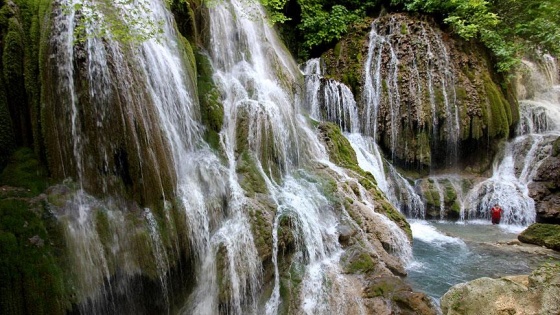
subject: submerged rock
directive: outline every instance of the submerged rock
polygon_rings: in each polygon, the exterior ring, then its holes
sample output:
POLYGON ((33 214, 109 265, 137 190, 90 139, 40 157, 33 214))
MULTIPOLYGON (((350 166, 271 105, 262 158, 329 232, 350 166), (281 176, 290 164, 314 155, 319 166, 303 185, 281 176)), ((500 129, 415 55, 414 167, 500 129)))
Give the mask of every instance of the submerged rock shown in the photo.
POLYGON ((537 269, 530 276, 517 276, 494 279, 485 277, 453 286, 441 299, 441 307, 443 315, 453 315, 457 314, 466 315, 524 314, 555 315, 560 313, 560 266, 548 264, 537 269))

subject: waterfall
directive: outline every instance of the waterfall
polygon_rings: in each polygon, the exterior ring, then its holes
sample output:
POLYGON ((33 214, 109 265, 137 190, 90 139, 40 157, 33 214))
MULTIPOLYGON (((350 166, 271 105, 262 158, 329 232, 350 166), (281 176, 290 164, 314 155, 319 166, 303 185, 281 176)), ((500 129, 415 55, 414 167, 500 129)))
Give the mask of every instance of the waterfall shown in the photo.
POLYGON ((502 152, 494 162, 493 173, 492 177, 476 185, 466 197, 464 218, 468 219, 479 218, 489 218, 489 209, 496 203, 500 204, 504 210, 503 221, 508 224, 527 226, 535 221, 535 202, 530 198, 528 186, 542 162, 551 152, 552 144, 560 135, 560 91, 556 61, 546 55, 540 63, 543 67, 538 67, 537 63, 526 60, 522 61, 530 75, 525 84, 519 87, 520 97, 526 96, 530 98, 520 100, 520 121, 515 138, 508 142, 502 152))
MULTIPOLYGON (((351 92, 343 83, 333 80, 322 81, 321 62, 318 57, 307 61, 303 67, 306 78, 306 88, 311 106, 311 113, 336 113, 337 115, 319 115, 312 118, 337 123, 355 151, 359 167, 373 175, 379 188, 386 196, 389 201, 398 209, 414 209, 419 212, 423 212, 423 204, 421 199, 414 191, 411 185, 383 158, 377 145, 372 137, 362 135, 359 128, 360 124, 357 105, 351 92), (386 176, 385 167, 390 168, 390 174, 386 176)), ((392 232, 391 234, 394 239, 393 243, 400 257, 405 263, 411 258, 411 247, 407 246, 409 242, 404 234, 396 224, 380 214, 373 212, 392 232)), ((363 202, 367 204, 373 209, 373 204, 364 199, 363 202)))
MULTIPOLYGON (((116 1, 108 9, 102 6, 107 2, 59 0, 53 8, 53 36, 49 44, 56 67, 53 76, 59 80, 48 103, 55 111, 50 119, 60 114, 62 122, 54 128, 57 138, 54 147, 62 166, 61 175, 69 179, 59 189, 67 200, 54 210, 59 220, 64 223, 72 276, 81 313, 117 313, 135 303, 134 285, 146 281, 155 286, 154 309, 170 312, 176 309, 185 314, 275 314, 285 308, 293 308, 306 314, 329 313, 365 313, 365 303, 355 288, 358 280, 342 271, 341 257, 346 254, 339 242, 339 221, 352 219, 343 206, 331 200, 321 182, 323 176, 351 182, 360 192, 352 192, 376 223, 387 230, 382 246, 376 247, 363 238, 369 256, 395 255, 393 266, 410 260, 411 251, 407 235, 396 223, 375 211, 373 196, 354 178, 328 161, 328 155, 300 109, 308 105, 313 119, 335 121, 359 151, 360 166, 374 173, 388 192, 393 186, 383 170, 385 162, 373 140, 375 135, 359 136, 363 126, 354 97, 346 85, 321 77, 319 63, 308 65, 314 72, 305 78, 307 93, 303 89, 304 79, 295 63, 264 18, 265 13, 259 4, 240 0, 224 1, 208 7, 208 29, 210 38, 205 50, 224 111, 224 120, 219 136, 219 148, 210 148, 204 141, 194 70, 186 58, 182 41, 164 1, 147 0, 136 3, 116 1), (269 295, 265 291, 262 257, 253 234, 255 209, 272 213, 271 257, 274 273, 269 295), (121 13, 124 24, 140 19, 156 22, 163 35, 136 42, 128 42, 102 26, 121 13), (183 257, 193 265, 192 283, 185 284, 189 296, 175 297, 173 270, 183 257), (290 273, 302 280, 291 302, 281 296, 281 275, 286 271, 288 261, 290 273), (262 179, 263 186, 253 190, 245 184, 252 179, 243 168, 250 168, 250 175, 262 179), (288 259, 280 252, 287 238, 294 254, 288 259), (136 15, 127 15, 134 5, 148 5, 149 10, 134 11, 136 15), (72 139, 61 137, 68 131, 72 139), (124 300, 131 304, 119 305, 124 300)), ((403 203, 395 192, 394 203, 403 203)), ((397 81, 393 77, 392 87, 397 90, 397 81)))
MULTIPOLYGON (((67 247, 72 256, 70 270, 75 283, 81 313, 111 313, 127 307, 118 302, 135 299, 128 289, 134 276, 142 273, 158 279, 163 298, 162 309, 169 309, 168 272, 170 267, 167 250, 160 232, 159 224, 170 226, 165 229, 172 232, 173 221, 164 207, 164 220, 158 221, 149 207, 140 212, 120 200, 119 192, 123 189, 116 182, 113 172, 119 175, 126 186, 137 178, 131 178, 130 169, 137 170, 145 192, 150 191, 165 197, 164 182, 174 182, 167 172, 169 166, 176 171, 178 191, 189 183, 189 172, 196 171, 197 163, 186 163, 192 158, 201 142, 194 84, 180 55, 177 36, 169 13, 161 1, 141 2, 151 8, 134 17, 127 14, 132 4, 116 1, 109 10, 122 13, 123 23, 130 23, 129 19, 134 18, 161 21, 162 39, 151 39, 141 43, 122 43, 98 28, 109 23, 106 19, 105 2, 58 1, 54 4, 52 45, 57 67, 54 72, 58 78, 56 94, 61 96, 53 103, 61 105, 62 115, 53 128, 59 132, 59 155, 70 152, 70 164, 61 163, 64 176, 75 176, 76 187, 70 182, 69 187, 75 192, 65 193, 71 197, 56 213, 61 222, 65 222, 67 247), (97 188, 107 198, 101 201, 85 192, 97 188), (67 126, 71 137, 68 151, 61 135, 67 126), (138 225, 132 222, 141 222, 143 216, 145 224, 138 225), (171 156, 162 158, 169 151, 171 156), (140 163, 131 165, 130 160, 140 163)), ((197 178, 197 188, 205 184, 204 179, 197 178)), ((212 199, 207 193, 204 199, 212 199)))
MULTIPOLYGON (((424 212, 424 206, 423 202, 410 183, 389 163, 383 157, 378 146, 373 137, 360 134, 360 127, 361 123, 356 102, 352 93, 344 84, 331 79, 322 84, 321 79, 323 78, 319 58, 307 60, 304 67, 304 73, 306 77, 306 89, 313 119, 321 121, 330 121, 338 124, 355 151, 360 168, 371 173, 374 177, 380 190, 384 192, 389 201, 398 209, 407 214, 417 215, 424 212), (322 112, 337 114, 335 115, 321 115, 322 112)), ((372 78, 366 75, 366 81, 372 78)), ((373 93, 370 97, 374 97, 373 93)))
MULTIPOLYGON (((329 286, 345 288, 344 281, 338 262, 341 251, 336 228, 338 220, 327 199, 311 175, 303 169, 313 161, 327 160, 326 152, 298 110, 303 102, 301 92, 296 87, 303 84, 301 74, 292 58, 287 54, 265 19, 263 9, 256 3, 233 0, 210 7, 210 38, 209 54, 214 70, 214 79, 221 93, 225 114, 223 127, 220 136, 227 158, 233 197, 240 205, 248 202, 238 182, 237 165, 247 155, 265 182, 268 200, 275 209, 272 231, 272 260, 274 271, 272 292, 263 309, 257 310, 255 305, 240 308, 230 309, 231 313, 259 313, 276 314, 284 302, 280 294, 280 267, 279 238, 287 234, 293 236, 295 251, 291 263, 301 277, 303 286, 296 299, 302 303, 297 307, 309 314, 327 312, 332 308, 347 312, 349 308, 361 304, 359 297, 353 304, 329 295, 329 286)), ((247 274, 251 280, 249 287, 256 289, 260 288, 259 275, 256 270, 247 274)), ((328 115, 342 119, 353 114, 340 107, 328 115)), ((195 313, 210 314, 218 313, 216 308, 201 309, 197 307, 189 309, 195 313)), ((257 299, 257 290, 249 292, 241 292, 255 303, 257 299)), ((236 248, 247 255, 249 244, 236 248)), ((201 295, 208 295, 205 287, 196 290, 201 295)), ((250 226, 240 227, 234 231, 250 231, 250 226)), ((311 111, 318 117, 323 114, 319 110, 311 111)), ((239 216, 244 217, 249 214, 241 210, 239 216)), ((245 266, 237 266, 241 270, 252 269, 245 266)), ((343 92, 333 85, 332 89, 343 92)))
MULTIPOLYGON (((456 164, 459 150, 460 130, 460 119, 455 88, 456 84, 449 53, 439 33, 435 31, 428 31, 423 22, 412 31, 405 22, 394 17, 387 21, 376 20, 372 23, 369 39, 368 55, 365 64, 364 89, 362 97, 364 106, 364 134, 372 136, 391 153, 391 160, 403 159, 407 151, 418 145, 404 133, 411 125, 431 133, 432 140, 430 144, 432 154, 438 150, 438 146, 443 145, 445 149, 444 166, 452 166, 456 164), (413 36, 415 45, 402 45, 402 37, 413 36)), ((417 156, 418 152, 411 152, 417 156)))
POLYGON ((307 95, 306 103, 310 112, 310 117, 318 121, 330 121, 336 123, 343 132, 356 133, 360 132, 360 123, 357 105, 351 90, 344 84, 332 79, 324 79, 321 64, 320 58, 314 58, 307 61, 304 66, 303 72, 305 76, 306 95, 307 95))

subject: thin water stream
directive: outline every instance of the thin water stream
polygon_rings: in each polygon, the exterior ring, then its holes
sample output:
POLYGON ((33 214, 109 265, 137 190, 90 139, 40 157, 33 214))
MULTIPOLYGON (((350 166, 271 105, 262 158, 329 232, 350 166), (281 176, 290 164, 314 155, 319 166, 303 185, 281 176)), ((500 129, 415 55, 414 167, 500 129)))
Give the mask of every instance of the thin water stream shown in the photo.
POLYGON ((560 253, 533 245, 516 243, 517 235, 521 229, 515 226, 505 225, 492 225, 486 221, 479 220, 467 224, 438 221, 410 220, 414 239, 413 246, 413 261, 408 267, 408 278, 414 289, 426 293, 438 302, 442 295, 453 285, 483 277, 495 278, 512 275, 528 274, 537 267, 546 262, 560 262, 560 253))

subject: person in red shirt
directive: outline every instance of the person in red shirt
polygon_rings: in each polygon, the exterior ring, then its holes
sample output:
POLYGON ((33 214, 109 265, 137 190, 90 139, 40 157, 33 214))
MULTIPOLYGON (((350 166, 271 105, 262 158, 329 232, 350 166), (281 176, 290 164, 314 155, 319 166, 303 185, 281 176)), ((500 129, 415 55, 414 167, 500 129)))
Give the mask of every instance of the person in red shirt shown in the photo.
POLYGON ((503 209, 497 204, 495 204, 494 207, 491 208, 491 218, 492 224, 499 224, 503 213, 503 209))

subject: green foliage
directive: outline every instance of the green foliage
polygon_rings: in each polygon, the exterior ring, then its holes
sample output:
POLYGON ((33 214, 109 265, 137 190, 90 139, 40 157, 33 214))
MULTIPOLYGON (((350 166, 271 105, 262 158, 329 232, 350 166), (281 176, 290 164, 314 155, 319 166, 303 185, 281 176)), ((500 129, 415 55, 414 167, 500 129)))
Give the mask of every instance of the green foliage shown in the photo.
POLYGON ((260 3, 267 9, 269 22, 273 24, 278 23, 283 23, 291 19, 287 17, 282 13, 282 11, 287 2, 287 0, 260 0, 260 3))
POLYGON ((544 51, 556 55, 560 54, 560 2, 556 0, 545 0, 541 1, 527 0, 494 0, 493 8, 502 19, 500 33, 504 38, 508 38, 523 42, 525 47, 538 47, 544 51))
POLYGON ((303 6, 301 7, 307 9, 302 12, 302 22, 299 26, 304 35, 305 39, 303 43, 304 48, 309 49, 322 44, 331 42, 335 40, 340 39, 342 35, 346 33, 349 25, 359 19, 361 17, 355 12, 350 11, 342 5, 335 5, 328 11, 323 9, 320 5, 316 4, 307 7, 303 6))
POLYGON ((493 53, 497 61, 496 67, 499 72, 507 72, 519 63, 519 58, 525 50, 532 50, 536 49, 553 54, 560 54, 560 2, 556 0, 535 1, 531 0, 496 0, 492 1, 480 0, 391 0, 393 5, 402 7, 409 11, 433 14, 443 17, 443 21, 451 26, 456 33, 467 40, 478 39, 493 53))
MULTIPOLYGON (((286 0, 259 0, 267 9, 270 21, 274 23, 279 23, 292 22, 290 26, 295 33, 295 40, 300 51, 300 57, 307 58, 311 50, 319 46, 332 44, 346 34, 349 28, 353 23, 362 21, 369 10, 379 5, 381 1, 375 0, 368 0, 364 1, 352 0, 335 1, 329 0, 298 0, 290 2, 286 0), (286 16, 285 13, 292 14, 295 12, 299 15, 290 15, 286 16)), ((282 29, 288 31, 289 26, 282 29)))

